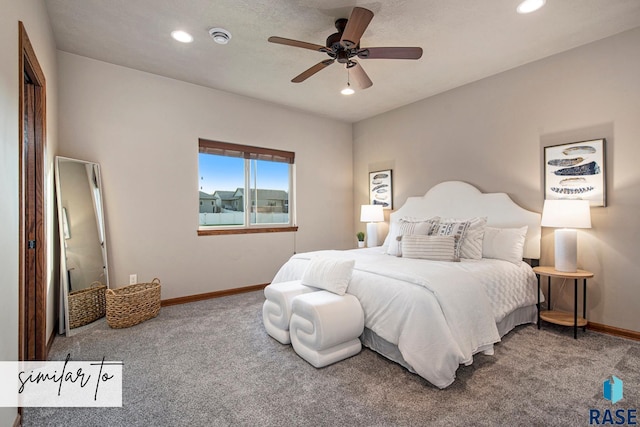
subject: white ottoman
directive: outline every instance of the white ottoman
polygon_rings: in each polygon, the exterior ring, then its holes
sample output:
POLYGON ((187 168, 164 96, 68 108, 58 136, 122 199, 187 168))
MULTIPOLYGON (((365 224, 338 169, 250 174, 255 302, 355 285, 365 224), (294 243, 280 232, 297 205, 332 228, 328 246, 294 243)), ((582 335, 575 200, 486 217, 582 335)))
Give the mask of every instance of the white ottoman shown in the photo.
POLYGON ((268 334, 275 339, 283 344, 290 344, 289 323, 291 315, 291 302, 294 297, 305 293, 318 291, 318 289, 302 285, 300 279, 295 281, 283 282, 269 285, 265 287, 264 292, 266 300, 263 305, 263 323, 268 334))
POLYGON ((290 335, 292 344, 296 353, 316 368, 323 367, 352 356, 361 351, 361 343, 358 337, 362 334, 364 327, 364 314, 357 298, 352 295, 346 294, 342 296, 326 291, 319 291, 295 297, 292 302, 292 313, 290 321, 290 335))

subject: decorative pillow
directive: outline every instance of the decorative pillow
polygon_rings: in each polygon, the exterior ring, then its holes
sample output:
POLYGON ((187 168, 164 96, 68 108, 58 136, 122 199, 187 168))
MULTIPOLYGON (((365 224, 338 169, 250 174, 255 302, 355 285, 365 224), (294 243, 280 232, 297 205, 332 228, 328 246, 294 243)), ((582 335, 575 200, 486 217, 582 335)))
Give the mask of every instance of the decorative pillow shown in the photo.
POLYGON ((439 223, 432 234, 439 236, 457 236, 455 247, 455 257, 460 258, 461 251, 461 247, 464 243, 467 231, 470 225, 470 221, 450 220, 446 220, 439 223))
POLYGON ((431 217, 433 218, 425 219, 403 218, 396 223, 392 223, 389 232, 388 241, 387 254, 395 256, 402 256, 402 248, 401 237, 405 235, 412 235, 416 234, 423 235, 428 235, 433 233, 440 219, 439 217, 431 217))
POLYGON ((383 244, 386 253, 389 254, 389 248, 397 243, 397 238, 400 234, 399 235, 400 229, 400 225, 399 221, 392 221, 389 226, 389 230, 387 235, 383 244))
POLYGON ((424 219, 420 218, 404 217, 399 220, 394 221, 390 223, 389 230, 387 235, 383 244, 386 250, 389 246, 395 242, 397 242, 397 238, 400 234, 400 221, 407 222, 413 222, 415 223, 420 222, 431 221, 438 222, 440 218, 438 217, 432 217, 424 219))
POLYGON ((349 284, 355 262, 353 259, 347 260, 335 258, 321 257, 316 257, 311 260, 309 265, 303 274, 302 280, 302 284, 309 286, 323 289, 339 295, 344 295, 349 284))
POLYGON ((426 259, 436 261, 442 261, 459 262, 459 258, 455 257, 455 243, 458 236, 438 236, 416 235, 407 235, 401 237, 402 245, 402 256, 408 258, 426 259))
POLYGON ((513 263, 519 265, 522 260, 526 233, 529 227, 525 226, 520 228, 500 228, 486 227, 482 247, 482 257, 487 258, 502 259, 513 263))
POLYGON ((469 222, 469 226, 465 233, 460 238, 460 258, 475 259, 482 259, 482 247, 484 234, 487 221, 487 217, 473 217, 475 218, 463 219, 444 219, 440 222, 449 222, 447 221, 457 222, 464 221, 469 222))

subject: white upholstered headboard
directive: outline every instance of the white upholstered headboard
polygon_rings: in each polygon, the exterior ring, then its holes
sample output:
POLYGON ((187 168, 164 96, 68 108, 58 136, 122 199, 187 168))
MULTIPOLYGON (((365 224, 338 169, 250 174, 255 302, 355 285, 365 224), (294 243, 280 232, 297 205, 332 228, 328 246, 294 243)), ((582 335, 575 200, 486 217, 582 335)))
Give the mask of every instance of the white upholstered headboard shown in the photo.
POLYGON ((434 216, 454 218, 487 217, 487 225, 492 227, 507 228, 515 228, 527 225, 528 229, 524 249, 524 258, 540 259, 541 219, 541 214, 526 210, 514 203, 506 193, 482 193, 475 187, 462 181, 448 181, 435 185, 423 197, 409 197, 403 206, 390 215, 391 222, 396 221, 404 217, 424 218, 434 216))

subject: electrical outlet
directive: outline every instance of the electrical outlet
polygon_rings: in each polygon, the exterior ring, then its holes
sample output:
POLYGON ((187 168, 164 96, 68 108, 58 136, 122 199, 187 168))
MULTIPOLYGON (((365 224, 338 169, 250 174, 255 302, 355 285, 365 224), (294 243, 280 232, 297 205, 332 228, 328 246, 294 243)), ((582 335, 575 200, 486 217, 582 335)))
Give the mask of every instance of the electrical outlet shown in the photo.
POLYGON ((137 274, 130 274, 129 279, 129 284, 136 284, 137 282, 137 274))

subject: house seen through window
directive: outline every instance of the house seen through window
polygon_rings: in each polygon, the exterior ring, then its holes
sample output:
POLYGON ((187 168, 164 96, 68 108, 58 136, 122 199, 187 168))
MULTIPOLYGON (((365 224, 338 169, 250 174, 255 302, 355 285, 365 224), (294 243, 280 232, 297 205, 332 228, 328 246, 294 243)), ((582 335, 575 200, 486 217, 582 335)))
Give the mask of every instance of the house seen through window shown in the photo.
POLYGON ((280 227, 284 228, 293 226, 293 197, 292 197, 294 153, 285 151, 261 148, 200 139, 198 160, 199 180, 199 230, 235 230, 256 229, 280 227))

